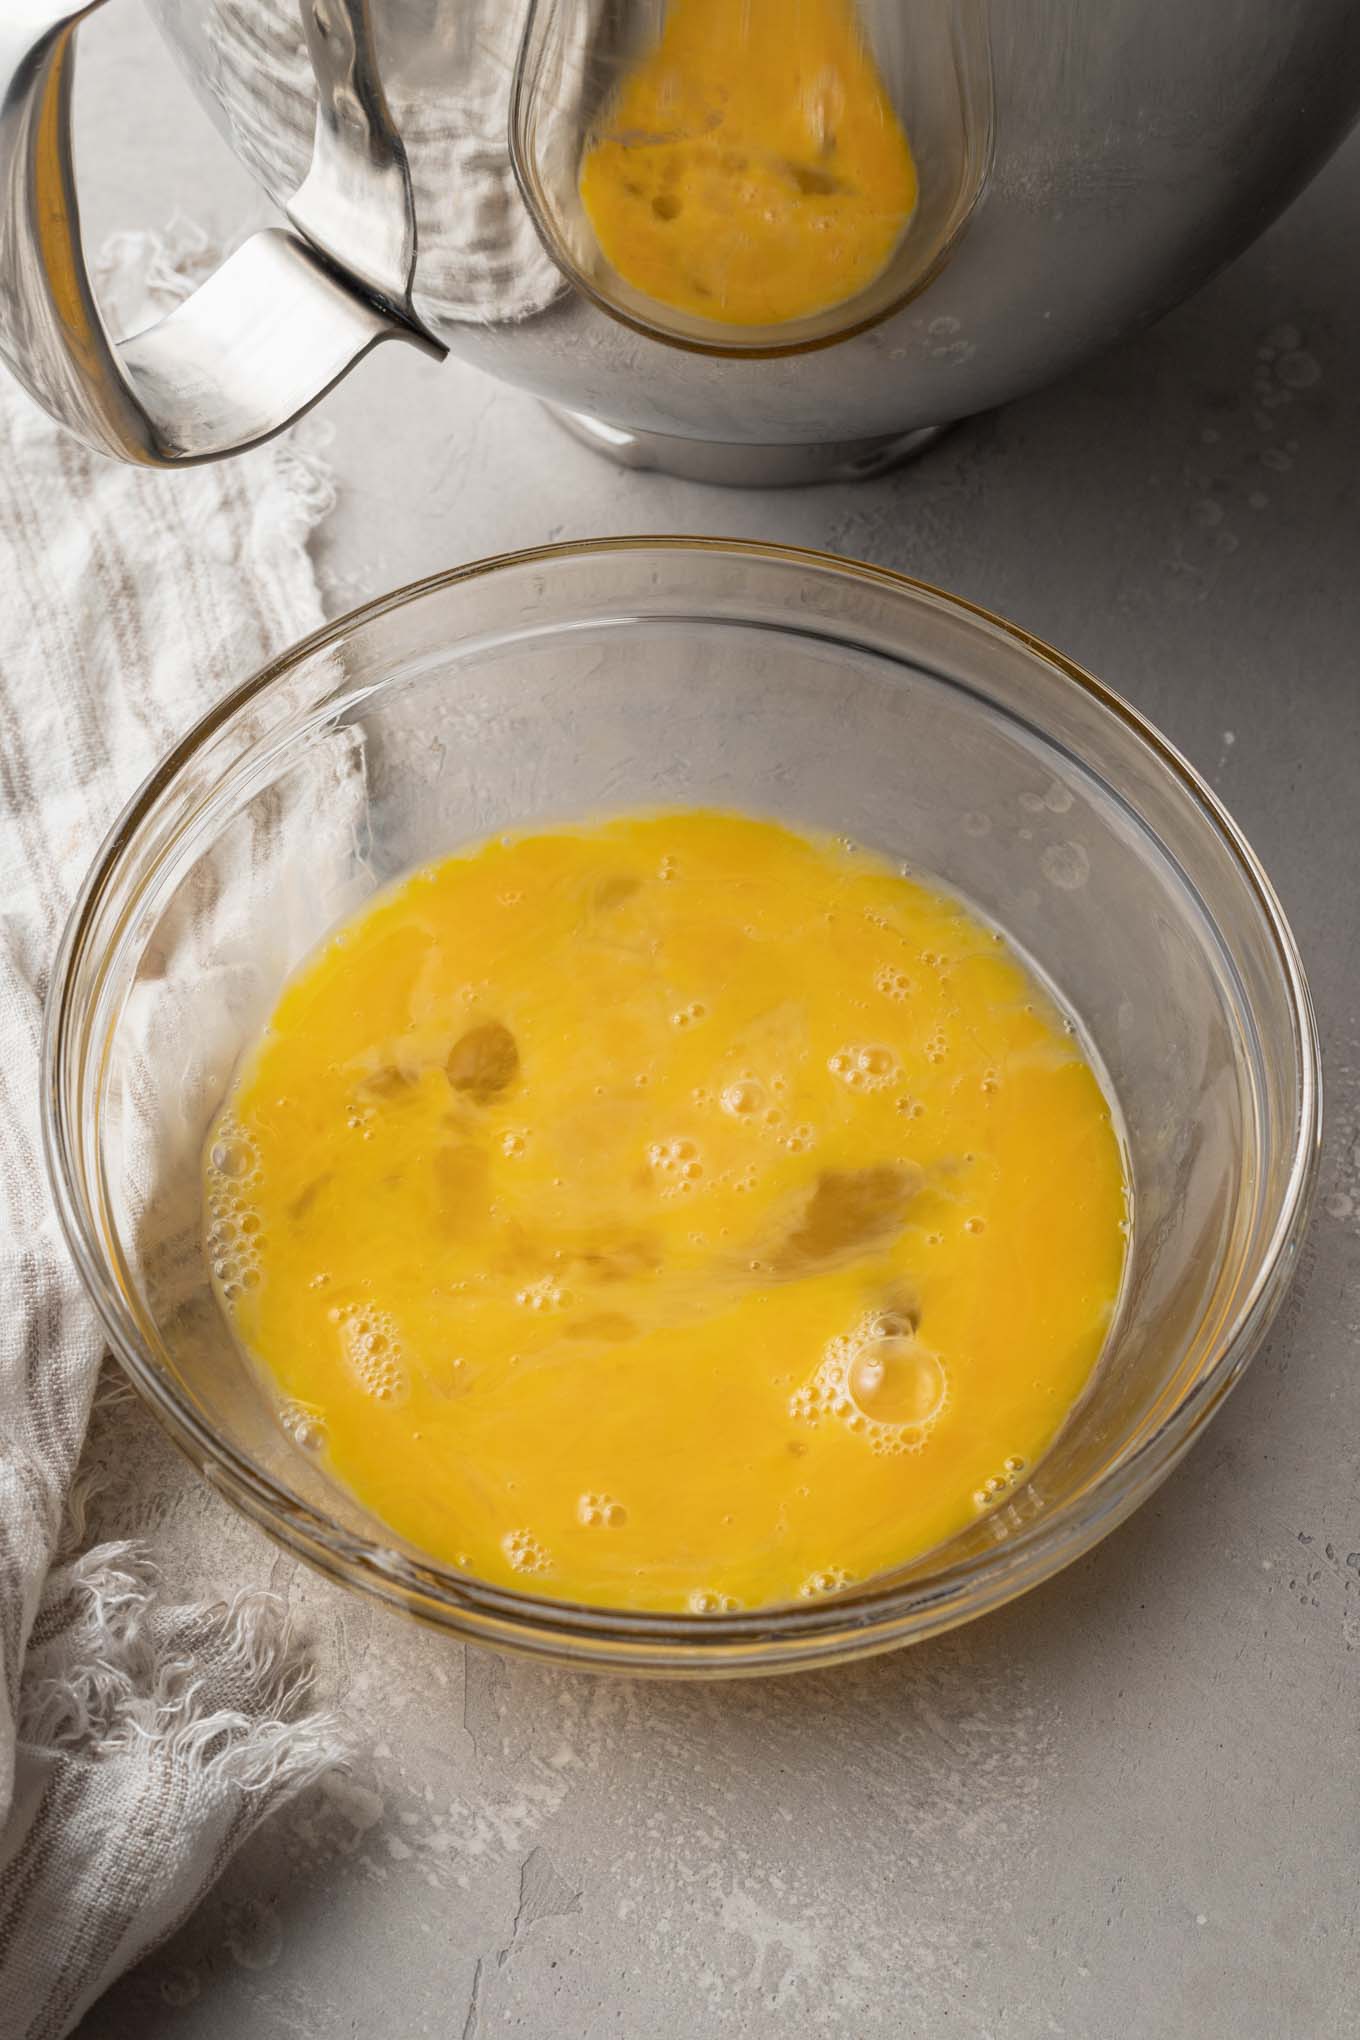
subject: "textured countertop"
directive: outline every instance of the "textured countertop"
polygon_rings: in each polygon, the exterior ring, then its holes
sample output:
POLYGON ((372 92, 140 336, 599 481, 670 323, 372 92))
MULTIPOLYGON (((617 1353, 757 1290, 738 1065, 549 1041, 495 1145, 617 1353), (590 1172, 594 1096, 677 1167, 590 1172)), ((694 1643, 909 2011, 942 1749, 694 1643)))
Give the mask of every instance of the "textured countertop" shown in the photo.
MULTIPOLYGON (((713 531, 822 545, 909 570, 1009 615, 1088 665, 1147 712, 1207 774, 1274 874, 1311 970, 1328 1067, 1328 1132, 1321 1194, 1298 1285, 1246 1381, 1183 1467, 1126 1528, 1045 1588, 961 1633, 854 1670, 717 1688, 632 1684, 558 1674, 427 1635, 313 1577, 224 1509, 129 1400, 102 1414, 92 1450, 113 1472, 97 1528, 150 1532, 171 1581, 193 1593, 271 1580, 309 1628, 362 1744, 354 1770, 293 1805, 234 1861, 199 1914, 85 2020, 82 2040, 358 2040, 746 2036, 842 2033, 864 2040, 1113 2035, 1116 2040, 1340 2040, 1357 2032, 1356 1860, 1360 1844, 1360 881, 1360 268, 1355 259, 1359 140, 1257 247, 1172 318, 1057 388, 961 428, 915 467, 869 486, 745 496, 614 471, 558 435, 528 398, 461 368, 386 349, 327 404, 340 497, 317 550, 324 595, 335 610, 457 560, 551 538, 642 530, 713 531)), ((141 13, 126 1, 88 29, 78 106, 89 233, 163 224, 175 209, 223 234, 252 210, 248 187, 179 84, 141 13)))

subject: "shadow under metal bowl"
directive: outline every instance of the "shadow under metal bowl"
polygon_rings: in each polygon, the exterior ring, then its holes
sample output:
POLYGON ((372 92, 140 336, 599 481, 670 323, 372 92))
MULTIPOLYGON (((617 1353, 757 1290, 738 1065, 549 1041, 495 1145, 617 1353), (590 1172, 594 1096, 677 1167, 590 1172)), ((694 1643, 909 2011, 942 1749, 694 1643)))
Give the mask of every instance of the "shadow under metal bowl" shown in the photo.
POLYGON ((925 1637, 998 1606, 1076 1558, 1124 1518, 1172 1468, 1242 1373, 1282 1298, 1308 1212, 1321 1129, 1318 1050, 1307 986, 1281 907, 1249 848, 1207 788, 1156 732, 1102 686, 1022 632, 954 598, 890 572, 812 552, 736 542, 660 537, 549 547, 460 568, 377 601, 315 634, 240 688, 207 716, 139 791, 109 836, 74 911, 55 972, 43 1094, 49 1166, 66 1236, 121 1362, 173 1437, 226 1498, 319 1570, 461 1636, 583 1666, 694 1677, 769 1672, 852 1658, 925 1637), (284 1430, 268 1392, 238 1355, 212 1294, 201 1240, 199 1158, 204 1133, 285 978, 335 922, 405 870, 501 827, 693 802, 730 806, 845 835, 936 877, 1004 929, 1077 1013, 1119 1101, 1133 1186, 1133 1226, 1123 1303, 1092 1387, 1024 1488, 945 1547, 835 1599, 717 1616, 631 1614, 507 1592, 429 1561, 364 1512, 284 1430))

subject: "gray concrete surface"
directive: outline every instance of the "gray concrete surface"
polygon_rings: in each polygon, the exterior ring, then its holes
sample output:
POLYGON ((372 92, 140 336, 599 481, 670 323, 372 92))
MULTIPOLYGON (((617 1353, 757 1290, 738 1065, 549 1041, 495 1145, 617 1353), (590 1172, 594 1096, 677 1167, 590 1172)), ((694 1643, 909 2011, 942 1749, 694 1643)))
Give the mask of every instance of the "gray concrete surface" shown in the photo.
MULTIPOLYGON (((272 1579, 314 1634, 361 1745, 353 1772, 299 1801, 237 1858, 197 1917, 86 2019, 82 2040, 470 2040, 836 2033, 894 2040, 1117 2036, 1117 2040, 1341 2040, 1360 2031, 1356 1904, 1360 1695, 1360 885, 1360 388, 1359 141, 1256 248, 1171 319, 1059 388, 963 428, 913 470, 869 486, 761 498, 612 472, 556 435, 530 400, 453 366, 379 357, 328 405, 341 498, 317 548, 326 599, 337 609, 427 570, 503 547, 591 532, 710 530, 821 544, 908 569, 1009 614, 1084 661, 1148 712, 1207 773, 1274 872, 1311 968, 1326 1048, 1330 1122, 1320 1205, 1298 1285, 1249 1378, 1187 1463, 1133 1522, 1054 1583, 971 1630, 859 1669, 737 1688, 666 1688, 561 1676, 426 1636, 314 1579, 223 1510, 130 1403, 103 1415, 93 1452, 117 1470, 100 1528, 150 1530, 172 1580, 192 1591, 272 1579)), ((248 189, 183 94, 131 0, 91 30, 80 101, 91 231, 162 223, 176 207, 220 233, 246 218, 248 189)))

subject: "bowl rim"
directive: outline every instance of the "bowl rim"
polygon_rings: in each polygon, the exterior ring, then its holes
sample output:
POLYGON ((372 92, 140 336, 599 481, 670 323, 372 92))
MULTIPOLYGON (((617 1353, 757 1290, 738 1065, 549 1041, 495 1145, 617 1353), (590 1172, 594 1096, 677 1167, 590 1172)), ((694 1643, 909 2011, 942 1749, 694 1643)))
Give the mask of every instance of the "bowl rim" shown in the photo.
POLYGON ((1298 946, 1274 888, 1243 834, 1216 795, 1175 746, 1121 696, 1039 637, 981 605, 902 572, 822 550, 759 540, 677 534, 640 534, 550 543, 491 555, 404 584, 325 623, 266 663, 213 704, 149 773, 112 823, 73 902, 53 965, 44 1018, 41 1089, 43 1148, 49 1184, 67 1247, 122 1369, 196 1470, 279 1543, 328 1575, 441 1627, 481 1642, 579 1666, 707 1677, 802 1668, 889 1649, 971 1620, 1057 1573, 1118 1525, 1166 1477, 1240 1378, 1276 1313, 1292 1273, 1316 1187, 1322 1132, 1322 1057, 1313 1005, 1298 946), (395 611, 484 577, 562 560, 657 552, 754 559, 805 568, 921 598, 998 632, 1055 672, 1135 736, 1226 849, 1252 897, 1281 973, 1292 1027, 1299 1109, 1276 1218, 1233 1318, 1218 1336, 1216 1356, 1147 1436, 1118 1457, 1072 1500, 987 1549, 905 1583, 865 1586, 832 1599, 720 1615, 666 1614, 589 1606, 506 1590, 351 1532, 286 1488, 219 1434, 143 1351, 81 1187, 82 1112, 69 1110, 71 1057, 81 1052, 71 1013, 74 976, 90 950, 98 911, 161 796, 220 729, 301 663, 395 611))

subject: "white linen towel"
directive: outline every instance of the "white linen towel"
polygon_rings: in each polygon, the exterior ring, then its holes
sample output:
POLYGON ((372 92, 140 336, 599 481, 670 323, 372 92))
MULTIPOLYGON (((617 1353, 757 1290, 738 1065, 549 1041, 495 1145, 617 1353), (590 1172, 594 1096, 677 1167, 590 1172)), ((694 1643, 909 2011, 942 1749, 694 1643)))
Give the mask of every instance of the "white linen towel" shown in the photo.
MULTIPOLYGON (((54 953, 71 898, 114 814, 163 753, 224 690, 323 619, 306 541, 332 499, 323 469, 288 438, 232 462, 173 474, 130 469, 86 453, 0 374, 0 1300, 0 2040, 61 2040, 111 1979, 174 1929, 260 1820, 339 1757, 336 1724, 309 1708, 306 1672, 273 1597, 245 1592, 217 1605, 172 1605, 143 1546, 120 1542, 68 1557, 81 1532, 71 1491, 103 1347, 97 1323, 63 1248, 46 1186, 39 1147, 38 1072, 42 1009, 54 953)), ((187 230, 173 247, 126 235, 112 248, 103 297, 124 331, 148 322, 212 263, 187 230)))

